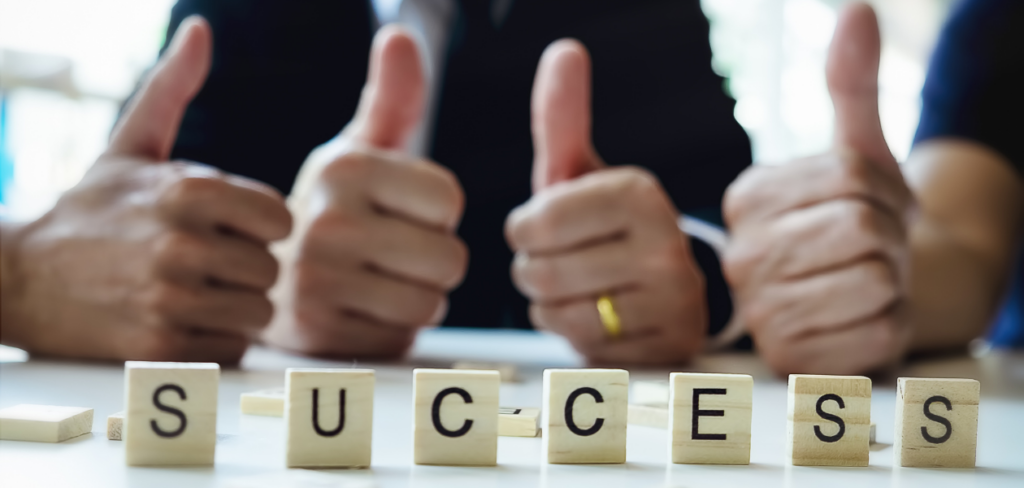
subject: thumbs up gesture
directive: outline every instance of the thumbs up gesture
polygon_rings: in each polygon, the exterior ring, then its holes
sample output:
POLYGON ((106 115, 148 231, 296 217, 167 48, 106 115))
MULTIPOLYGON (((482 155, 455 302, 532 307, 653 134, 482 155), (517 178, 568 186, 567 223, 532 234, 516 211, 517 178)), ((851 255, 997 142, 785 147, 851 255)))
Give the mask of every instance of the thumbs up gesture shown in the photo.
POLYGON ((538 67, 532 97, 532 129, 534 140, 533 197, 509 215, 506 225, 507 240, 516 253, 512 271, 515 284, 531 301, 530 316, 535 325, 563 335, 592 362, 667 363, 686 360, 702 347, 707 324, 706 302, 702 275, 692 257, 686 236, 676 227, 677 211, 654 175, 638 167, 607 167, 596 153, 590 137, 590 60, 586 49, 575 40, 559 40, 546 49, 538 67), (605 327, 595 303, 603 296, 610 297, 621 331, 617 334, 605 327))
POLYGON ((4 269, 3 330, 5 342, 42 354, 90 358, 238 362, 250 341, 271 320, 272 306, 266 294, 276 279, 277 265, 267 243, 287 236, 292 222, 282 197, 266 185, 193 163, 167 161, 187 105, 202 86, 210 67, 212 34, 209 25, 198 16, 184 20, 164 55, 129 104, 106 149, 78 185, 67 192, 46 215, 26 225, 5 226, 3 238, 4 269))
POLYGON ((409 348, 419 327, 438 323, 446 313, 447 295, 464 277, 468 256, 466 247, 454 233, 462 213, 464 197, 454 174, 435 163, 410 156, 404 148, 424 109, 424 79, 415 43, 400 27, 386 26, 377 33, 372 48, 368 79, 354 120, 336 138, 313 151, 302 168, 288 202, 296 217, 296 233, 279 249, 284 273, 273 294, 278 305, 275 319, 263 338, 273 345, 310 354, 351 357, 388 357, 400 355, 409 348))
POLYGON ((873 10, 865 4, 852 4, 842 13, 829 51, 827 77, 836 115, 835 147, 830 153, 791 162, 781 167, 752 167, 727 190, 724 212, 733 236, 724 261, 726 276, 733 287, 739 310, 762 356, 779 373, 855 374, 868 372, 900 357, 908 346, 910 331, 906 310, 909 261, 907 233, 914 200, 883 137, 878 113, 877 80, 880 50, 879 30, 873 10))

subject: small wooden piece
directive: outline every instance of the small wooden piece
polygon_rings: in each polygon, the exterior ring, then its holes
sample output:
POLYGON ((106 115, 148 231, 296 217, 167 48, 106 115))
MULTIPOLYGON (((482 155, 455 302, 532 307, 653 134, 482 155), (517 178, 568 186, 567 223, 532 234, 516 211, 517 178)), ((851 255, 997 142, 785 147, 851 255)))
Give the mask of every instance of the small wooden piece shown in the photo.
POLYGON ((869 445, 874 445, 878 442, 876 442, 876 437, 877 427, 875 423, 871 423, 869 429, 869 445))
POLYGON ((669 382, 665 380, 647 380, 633 382, 630 400, 630 404, 668 407, 669 403, 669 382))
POLYGON ((496 466, 500 378, 498 371, 447 370, 443 369, 414 369, 414 460, 415 464, 437 465, 496 466))
POLYGON ((686 464, 713 464, 744 465, 750 463, 750 449, 753 379, 750 375, 730 374, 671 373, 669 382, 671 386, 669 428, 672 437, 670 451, 672 462, 686 464))
POLYGON ((976 380, 962 379, 899 378, 897 388, 894 449, 896 465, 909 467, 974 468, 976 461, 978 411, 980 396, 980 383, 976 380))
POLYGON ((282 417, 284 414, 285 396, 285 387, 277 388, 265 389, 241 394, 240 399, 241 414, 263 416, 282 417))
POLYGON ((517 368, 514 364, 504 363, 477 362, 469 361, 460 361, 452 364, 452 369, 463 370, 481 370, 485 371, 490 370, 498 371, 501 382, 506 383, 518 382, 518 373, 517 368))
POLYGON ((80 407, 53 406, 24 404, 19 404, 0 411, 0 440, 27 441, 56 443, 91 432, 93 418, 93 409, 80 407))
POLYGON ((641 405, 629 404, 628 409, 627 423, 630 425, 635 425, 651 427, 662 429, 667 429, 669 425, 669 409, 665 406, 659 406, 641 405))
POLYGON ((540 409, 532 408, 501 407, 499 410, 498 433, 499 436, 513 437, 536 437, 539 431, 540 409))
POLYGON ((548 463, 563 464, 615 464, 624 463, 626 458, 626 443, 629 372, 619 369, 549 369, 544 371, 543 429, 544 449, 548 463))
POLYGON ((114 440, 121 441, 122 439, 124 412, 120 411, 107 417, 107 438, 110 440, 114 440))
POLYGON ((357 369, 310 369, 288 368, 286 372, 286 386, 287 396, 285 404, 286 444, 286 463, 289 468, 302 467, 361 468, 370 466, 373 417, 373 405, 375 378, 373 370, 357 369))
POLYGON ((869 453, 871 379, 860 376, 789 375, 787 455, 794 466, 868 466, 869 453))
POLYGON ((180 363, 127 361, 125 365, 126 406, 123 435, 127 464, 131 466, 160 465, 212 465, 214 461, 216 440, 217 396, 220 368, 216 363, 180 363))

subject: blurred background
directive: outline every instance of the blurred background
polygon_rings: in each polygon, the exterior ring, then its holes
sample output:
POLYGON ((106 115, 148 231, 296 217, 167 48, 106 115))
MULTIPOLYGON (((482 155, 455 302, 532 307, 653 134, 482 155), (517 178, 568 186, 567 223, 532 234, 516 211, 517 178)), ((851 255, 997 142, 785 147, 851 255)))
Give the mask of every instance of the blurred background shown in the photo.
MULTIPOLYGON (((62 191, 75 184, 104 147, 119 108, 143 72, 152 65, 163 40, 173 0, 0 0, 0 199, 12 217, 31 217, 45 211, 62 191)), ((727 78, 726 90, 737 100, 735 116, 751 137, 756 162, 769 164, 822 151, 830 145, 834 115, 824 80, 824 60, 842 0, 702 0, 703 8, 712 25, 711 39, 715 70, 727 78)), ((908 154, 920 111, 920 93, 930 52, 952 0, 877 0, 872 2, 880 15, 883 40, 880 83, 882 125, 894 154, 901 160, 908 154)), ((400 0, 388 0, 377 6, 383 10, 400 0)))

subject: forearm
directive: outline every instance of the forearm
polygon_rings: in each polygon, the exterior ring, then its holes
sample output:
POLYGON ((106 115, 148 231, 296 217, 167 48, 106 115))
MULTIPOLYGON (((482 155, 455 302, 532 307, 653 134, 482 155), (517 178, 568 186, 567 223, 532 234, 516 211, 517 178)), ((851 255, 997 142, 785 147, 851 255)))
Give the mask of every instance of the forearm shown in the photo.
POLYGON ((963 347, 974 338, 983 335, 1005 293, 1013 262, 1020 247, 1022 224, 1024 220, 1024 182, 1001 155, 975 142, 953 139, 936 139, 916 146, 904 168, 908 183, 914 191, 920 206, 920 215, 910 229, 910 250, 912 257, 910 296, 914 334, 911 347, 914 352, 963 347))
POLYGON ((15 346, 23 346, 26 341, 26 335, 25 324, 18 318, 20 307, 20 302, 19 298, 22 287, 18 273, 14 256, 24 225, 7 222, 0 222, 0 304, 0 344, 15 346))

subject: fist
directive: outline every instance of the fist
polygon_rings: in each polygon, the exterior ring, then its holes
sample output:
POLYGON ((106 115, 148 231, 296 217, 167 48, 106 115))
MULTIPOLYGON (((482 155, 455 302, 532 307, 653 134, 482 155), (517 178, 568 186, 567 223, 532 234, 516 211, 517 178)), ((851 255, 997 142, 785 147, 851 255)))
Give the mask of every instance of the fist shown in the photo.
POLYGON ((287 236, 292 221, 281 196, 265 185, 196 164, 166 161, 185 106, 202 84, 209 66, 211 33, 206 22, 194 17, 183 22, 165 55, 130 104, 107 149, 78 185, 66 193, 49 213, 25 229, 16 243, 15 273, 24 280, 11 304, 14 322, 25 332, 25 347, 34 352, 66 356, 119 359, 238 362, 250 341, 272 318, 272 305, 265 294, 277 277, 277 265, 267 243, 287 236))
POLYGON ((675 224, 678 214, 655 176, 637 167, 608 168, 597 155, 590 140, 590 63, 585 47, 572 40, 557 41, 544 52, 536 77, 533 95, 533 130, 536 159, 534 163, 534 198, 512 212, 506 223, 507 238, 516 255, 512 268, 514 283, 531 301, 530 315, 534 325, 562 334, 591 361, 606 363, 669 363, 687 360, 702 347, 707 324, 707 317, 703 278, 691 255, 687 239, 675 224), (621 337, 612 337, 603 325, 595 303, 602 295, 609 295, 621 323, 621 337))
POLYGON ((375 38, 368 81, 355 119, 338 137, 313 152, 302 170, 290 201, 297 218, 297 231, 281 252, 285 270, 276 294, 282 307, 265 337, 269 343, 309 354, 351 357, 394 357, 408 350, 419 328, 438 323, 446 313, 447 293, 461 282, 469 259, 465 245, 454 233, 463 212, 464 199, 460 185, 452 173, 439 165, 405 154, 404 145, 422 113, 424 82, 414 41, 400 28, 384 27, 375 38))
POLYGON ((877 23, 871 8, 861 4, 847 9, 840 20, 830 53, 828 77, 837 117, 836 149, 824 155, 791 162, 780 167, 751 167, 728 189, 723 208, 732 236, 724 261, 725 274, 732 286, 739 310, 763 358, 779 373, 858 374, 872 371, 900 357, 908 346, 910 333, 907 305, 909 270, 908 224, 915 202, 882 135, 877 109, 877 78, 879 47, 877 23))

